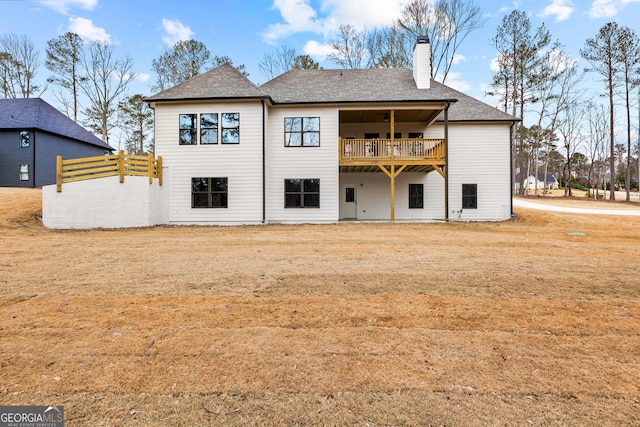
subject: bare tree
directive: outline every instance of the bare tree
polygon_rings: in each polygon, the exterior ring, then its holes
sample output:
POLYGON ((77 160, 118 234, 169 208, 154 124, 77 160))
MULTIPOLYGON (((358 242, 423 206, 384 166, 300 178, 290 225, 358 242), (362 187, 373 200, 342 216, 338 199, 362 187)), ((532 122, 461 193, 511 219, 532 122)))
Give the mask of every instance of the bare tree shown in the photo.
POLYGON ((572 168, 574 156, 583 141, 582 124, 583 118, 585 114, 585 110, 580 104, 571 104, 565 109, 561 115, 560 121, 559 132, 562 137, 566 159, 564 176, 565 186, 565 196, 572 196, 572 189, 571 182, 573 177, 572 172, 572 168))
POLYGON ((84 71, 85 79, 81 86, 81 90, 87 96, 90 106, 84 111, 87 118, 87 125, 100 135, 103 141, 108 143, 110 130, 116 125, 113 121, 119 100, 124 95, 129 84, 134 80, 135 76, 132 72, 133 63, 130 57, 119 59, 114 58, 112 46, 103 42, 92 42, 83 56, 81 61, 84 71))
POLYGON ((329 43, 333 51, 328 57, 329 60, 341 66, 346 69, 356 69, 369 68, 372 63, 372 59, 367 47, 367 30, 357 31, 353 25, 340 25, 337 38, 329 43))
POLYGON ((620 69, 619 60, 619 47, 621 43, 620 27, 614 22, 610 22, 601 27, 596 37, 587 39, 584 48, 580 50, 581 56, 591 64, 591 68, 586 70, 596 73, 600 75, 608 90, 609 106, 610 172, 610 183, 611 187, 610 200, 615 200, 614 182, 616 178, 615 167, 615 123, 614 100, 614 89, 619 85, 620 81, 619 75, 620 69))
POLYGON ((293 69, 300 70, 320 69, 319 63, 314 60, 308 55, 297 55, 294 60, 293 69))
POLYGON ((264 77, 268 80, 270 80, 287 71, 293 69, 296 57, 296 49, 285 45, 278 48, 273 52, 269 53, 265 53, 262 60, 259 64, 259 68, 264 77))
POLYGON ((598 199, 598 186, 592 184, 599 183, 602 177, 603 177, 601 167, 603 159, 602 154, 603 147, 606 147, 606 142, 608 130, 607 123, 607 115, 604 106, 590 101, 586 107, 587 115, 586 113, 588 135, 586 148, 590 166, 588 173, 588 184, 590 191, 592 187, 597 188, 592 197, 598 199))
POLYGON ((38 91, 39 87, 35 83, 35 79, 39 65, 39 53, 29 38, 25 35, 7 34, 0 37, 0 85, 5 98, 28 98, 38 91))
MULTIPOLYGON (((503 92, 505 107, 510 106, 512 110, 511 114, 523 120, 526 106, 539 99, 538 87, 545 82, 547 70, 540 65, 549 59, 540 53, 550 50, 557 50, 560 45, 556 42, 552 44, 550 34, 543 24, 532 34, 531 23, 525 12, 514 10, 508 15, 504 17, 493 40, 495 46, 498 52, 499 64, 499 70, 494 76, 492 85, 496 88, 497 92, 503 92)), ((513 166, 514 174, 512 181, 515 191, 520 183, 520 192, 523 193, 523 173, 525 169, 526 161, 524 142, 524 128, 521 123, 517 128, 518 132, 517 142, 514 146, 513 159, 513 166)))
MULTIPOLYGON (((72 112, 74 121, 78 122, 78 116, 79 106, 78 101, 80 89, 80 85, 82 81, 81 72, 81 61, 84 47, 84 43, 81 37, 74 33, 68 32, 55 39, 49 40, 47 43, 45 67, 55 74, 47 79, 48 82, 58 85, 71 94, 72 99, 71 104, 72 112)), ((59 100, 64 106, 68 105, 68 101, 64 94, 60 94, 59 100)))
MULTIPOLYGON (((367 41, 367 48, 372 58, 372 66, 376 68, 410 68, 412 63, 411 52, 406 49, 410 44, 406 39, 406 34, 396 23, 390 27, 372 31, 368 36, 367 41)), ((415 39, 410 43, 415 43, 415 39)))
POLYGON ((412 0, 404 6, 400 17, 396 22, 398 28, 402 29, 404 34, 403 41, 405 45, 404 50, 407 54, 407 63, 412 64, 412 56, 413 47, 418 36, 428 35, 431 43, 431 77, 445 83, 447 77, 456 58, 457 53, 465 39, 474 31, 482 27, 486 21, 482 14, 481 9, 470 0, 439 0, 435 3, 431 0, 412 0))
POLYGON ((640 62, 640 41, 635 32, 627 27, 622 27, 620 30, 620 45, 616 51, 617 57, 617 61, 620 65, 620 70, 622 77, 622 86, 624 91, 622 95, 624 99, 627 125, 627 156, 625 181, 626 195, 626 201, 630 201, 631 177, 631 92, 638 84, 638 78, 640 62))

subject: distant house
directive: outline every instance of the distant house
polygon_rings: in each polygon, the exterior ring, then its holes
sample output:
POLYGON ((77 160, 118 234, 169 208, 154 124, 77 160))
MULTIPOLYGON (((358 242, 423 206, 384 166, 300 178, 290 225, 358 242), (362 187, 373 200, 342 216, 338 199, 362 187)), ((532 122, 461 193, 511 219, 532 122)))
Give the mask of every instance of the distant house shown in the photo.
POLYGON ((559 189, 559 183, 553 174, 549 173, 546 174, 546 180, 544 173, 539 173, 536 179, 535 175, 530 175, 527 179, 524 184, 524 188, 527 190, 533 190, 535 189, 544 190, 546 181, 546 189, 549 190, 559 189))
POLYGON ((97 156, 112 152, 113 148, 38 97, 26 99, 0 99, 0 187, 38 187, 56 183, 56 156, 60 155, 67 159, 72 158, 97 156))

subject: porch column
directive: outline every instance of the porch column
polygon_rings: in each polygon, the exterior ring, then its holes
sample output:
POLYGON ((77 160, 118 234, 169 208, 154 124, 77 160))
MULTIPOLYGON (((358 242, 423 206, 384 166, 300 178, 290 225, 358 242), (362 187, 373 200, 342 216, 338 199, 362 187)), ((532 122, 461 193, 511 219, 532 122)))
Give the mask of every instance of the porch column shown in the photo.
POLYGON ((395 148, 394 146, 395 142, 394 138, 395 124, 395 112, 392 108, 390 111, 390 135, 391 143, 390 141, 391 161, 391 171, 390 178, 391 188, 390 195, 391 193, 390 208, 390 221, 394 223, 395 215, 395 171, 394 156, 395 148))

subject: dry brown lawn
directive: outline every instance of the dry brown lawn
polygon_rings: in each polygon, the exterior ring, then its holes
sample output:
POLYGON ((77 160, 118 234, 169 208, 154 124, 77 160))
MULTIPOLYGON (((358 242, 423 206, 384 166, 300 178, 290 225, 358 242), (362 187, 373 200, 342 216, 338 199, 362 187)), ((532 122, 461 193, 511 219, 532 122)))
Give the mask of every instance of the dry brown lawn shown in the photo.
POLYGON ((515 425, 640 426, 640 218, 577 215, 518 210, 516 219, 501 223, 345 223, 326 225, 231 227, 162 227, 122 230, 53 231, 40 224, 40 191, 0 188, 0 405, 64 405, 67 426, 349 425, 366 426, 438 425, 455 426, 515 425))

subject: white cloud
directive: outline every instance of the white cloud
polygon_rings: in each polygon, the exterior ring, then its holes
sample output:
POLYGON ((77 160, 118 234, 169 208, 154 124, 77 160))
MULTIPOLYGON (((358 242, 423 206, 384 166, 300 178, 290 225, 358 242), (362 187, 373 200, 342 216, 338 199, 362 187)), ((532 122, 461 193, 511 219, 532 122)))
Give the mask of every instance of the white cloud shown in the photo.
POLYGON ((312 40, 305 44, 303 49, 304 53, 320 61, 324 61, 327 57, 327 56, 333 52, 333 50, 328 44, 324 43, 320 43, 316 41, 312 40))
MULTIPOLYGON (((468 93, 472 90, 472 86, 468 81, 461 80, 462 74, 457 72, 450 71, 447 75, 445 83, 448 86, 454 89, 464 93, 468 93)), ((441 80, 437 75, 436 79, 441 80)))
POLYGON ((111 36, 107 33, 105 29, 98 27, 93 24, 92 20, 78 17, 69 17, 69 30, 77 34, 81 37, 93 41, 98 41, 110 44, 111 42, 111 36))
POLYGON ((455 54, 453 58, 452 63, 453 65, 457 65, 461 63, 462 62, 466 61, 466 57, 460 54, 455 54))
POLYGON ((551 4, 547 5, 543 11, 538 16, 544 17, 555 16, 555 22, 560 22, 570 18, 575 9, 571 0, 553 0, 551 4))
POLYGON ((98 0, 58 0, 54 1, 48 0, 41 0, 37 2, 50 8, 59 13, 66 15, 71 7, 79 7, 85 10, 91 10, 95 8, 98 4, 98 0))
POLYGON ((194 33, 190 28, 182 24, 181 22, 163 18, 162 23, 165 34, 162 38, 164 43, 171 47, 177 42, 191 39, 194 33))
POLYGON ((147 73, 137 73, 135 76, 135 80, 143 82, 149 81, 151 79, 151 75, 147 73))
POLYGON ((599 18, 610 18, 616 16, 620 10, 624 8, 627 4, 634 3, 639 3, 640 0, 594 0, 589 11, 589 16, 596 19, 599 18))
POLYGON ((311 0, 274 0, 273 8, 280 12, 283 22, 276 23, 269 26, 263 36, 266 42, 273 43, 281 39, 297 33, 308 32, 318 34, 322 34, 326 37, 336 31, 340 24, 353 25, 359 30, 365 28, 373 28, 390 24, 395 18, 399 17, 402 6, 409 0, 321 0, 317 10, 312 7, 311 0))

